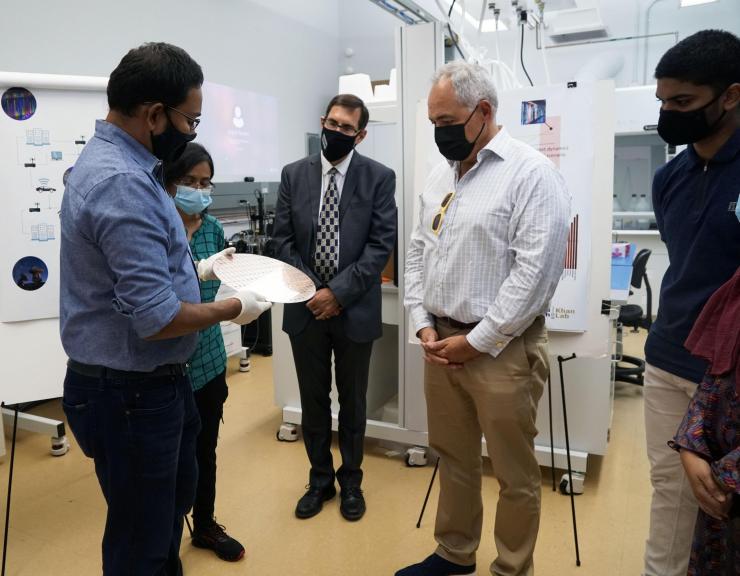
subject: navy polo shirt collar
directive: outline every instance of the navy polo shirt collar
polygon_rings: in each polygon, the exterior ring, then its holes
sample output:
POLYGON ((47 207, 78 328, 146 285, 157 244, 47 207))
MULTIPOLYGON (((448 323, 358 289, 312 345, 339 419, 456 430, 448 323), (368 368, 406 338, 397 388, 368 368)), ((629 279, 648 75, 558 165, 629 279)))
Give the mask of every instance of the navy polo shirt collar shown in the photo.
MULTIPOLYGON (((713 164, 718 163, 728 163, 733 161, 740 153, 740 129, 739 127, 709 162, 713 164)), ((704 167, 705 161, 697 154, 692 143, 687 148, 687 154, 691 164, 691 168, 704 167)))

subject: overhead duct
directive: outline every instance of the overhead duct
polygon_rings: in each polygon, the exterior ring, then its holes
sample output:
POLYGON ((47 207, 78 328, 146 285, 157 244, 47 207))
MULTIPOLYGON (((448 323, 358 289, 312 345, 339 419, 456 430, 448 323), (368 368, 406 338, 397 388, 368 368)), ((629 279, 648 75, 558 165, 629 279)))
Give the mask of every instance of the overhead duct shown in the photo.
POLYGON ((601 17, 597 0, 545 0, 545 10, 547 25, 547 33, 553 42, 558 43, 578 41, 605 37, 608 35, 606 27, 601 17), (570 6, 564 9, 560 6, 570 6))

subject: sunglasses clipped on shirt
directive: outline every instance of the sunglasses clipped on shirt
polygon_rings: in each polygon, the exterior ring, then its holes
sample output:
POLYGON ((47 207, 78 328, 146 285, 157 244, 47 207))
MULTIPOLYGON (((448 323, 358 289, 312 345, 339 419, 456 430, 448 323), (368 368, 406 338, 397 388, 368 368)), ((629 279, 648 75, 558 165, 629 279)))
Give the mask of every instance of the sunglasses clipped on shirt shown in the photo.
POLYGON ((441 230, 441 226, 445 215, 451 202, 455 195, 454 191, 446 194, 441 203, 439 210, 432 220, 432 230, 435 235, 439 236, 441 230))

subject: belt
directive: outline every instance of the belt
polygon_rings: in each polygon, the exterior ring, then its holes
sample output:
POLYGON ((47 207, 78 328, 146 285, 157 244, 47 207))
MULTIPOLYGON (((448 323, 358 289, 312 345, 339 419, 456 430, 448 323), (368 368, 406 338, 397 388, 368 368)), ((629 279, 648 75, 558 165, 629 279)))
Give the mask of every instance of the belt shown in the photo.
POLYGON ((189 372, 189 364, 168 364, 160 366, 149 372, 129 371, 125 371, 113 369, 104 366, 83 364, 70 359, 67 363, 69 369, 84 376, 99 378, 111 378, 135 380, 168 376, 186 376, 189 372))
POLYGON ((447 317, 440 317, 434 316, 435 322, 444 324, 455 329, 470 330, 474 329, 480 322, 466 323, 460 322, 451 318, 447 317))

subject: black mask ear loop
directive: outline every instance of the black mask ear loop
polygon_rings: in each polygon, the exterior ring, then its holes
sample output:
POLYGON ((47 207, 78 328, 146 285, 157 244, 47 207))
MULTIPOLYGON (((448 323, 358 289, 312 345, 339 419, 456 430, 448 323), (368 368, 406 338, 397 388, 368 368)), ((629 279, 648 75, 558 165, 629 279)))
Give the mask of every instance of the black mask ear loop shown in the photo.
POLYGON ((464 125, 468 125, 467 124, 473 116, 477 110, 479 106, 479 103, 476 105, 471 113, 464 123, 464 125))
MULTIPOLYGON (((713 133, 726 114, 727 110, 723 108, 722 112, 715 122, 713 122, 710 128, 710 134, 713 133)), ((722 92, 715 98, 706 105, 705 105, 702 110, 706 120, 706 112, 707 108, 716 102, 727 90, 726 89, 722 92)))
MULTIPOLYGON (((154 134, 152 130, 150 130, 150 143, 152 151, 154 151, 155 147, 154 142, 157 135, 154 134)), ((163 112, 165 116, 167 123, 165 127, 165 132, 167 129, 167 125, 171 124, 171 120, 169 116, 166 108, 163 108, 163 112)))
MULTIPOLYGON (((473 146, 476 143, 482 133, 482 132, 485 127, 485 123, 484 121, 479 132, 476 137, 472 142, 473 146)), ((479 106, 479 103, 478 103, 466 121, 464 125, 468 125, 467 124, 473 116, 477 110, 479 106)))
POLYGON ((700 108, 695 111, 700 111, 703 115, 708 128, 711 135, 717 127, 724 117, 727 111, 723 107, 722 112, 718 118, 710 125, 706 120, 706 113, 707 109, 720 99, 726 92, 729 86, 709 102, 700 108))

